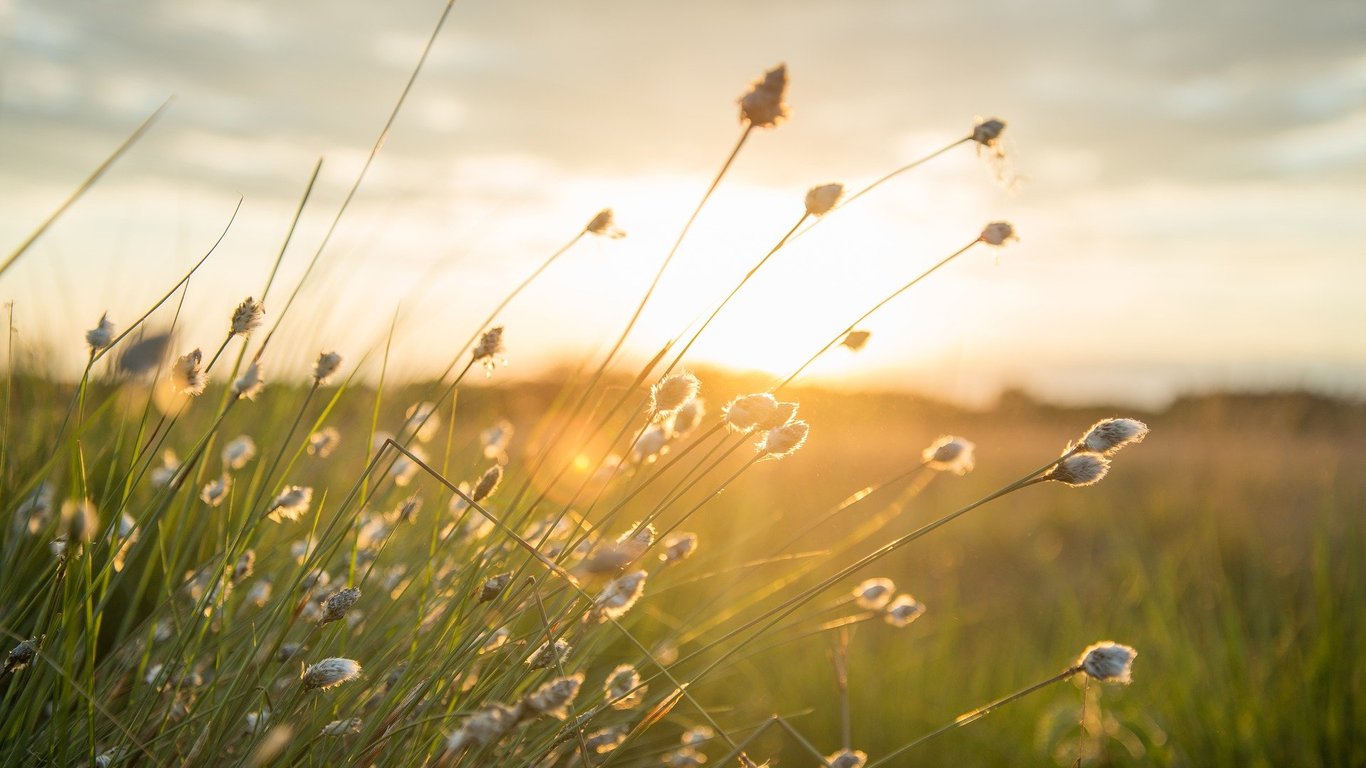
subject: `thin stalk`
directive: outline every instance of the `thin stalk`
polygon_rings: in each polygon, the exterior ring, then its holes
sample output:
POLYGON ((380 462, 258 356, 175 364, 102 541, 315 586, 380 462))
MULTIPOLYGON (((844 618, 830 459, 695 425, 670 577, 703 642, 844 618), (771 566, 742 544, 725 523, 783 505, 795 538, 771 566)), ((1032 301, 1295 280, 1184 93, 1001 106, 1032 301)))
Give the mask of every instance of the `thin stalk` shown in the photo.
POLYGON ((1001 707, 1018 700, 1053 684, 1065 680, 1082 671, 1082 666, 1075 666, 1064 670, 1047 679, 989 703, 959 716, 953 721, 898 748, 878 759, 868 764, 866 768, 875 768, 888 762, 927 741, 951 730, 964 726, 981 718, 1001 707))

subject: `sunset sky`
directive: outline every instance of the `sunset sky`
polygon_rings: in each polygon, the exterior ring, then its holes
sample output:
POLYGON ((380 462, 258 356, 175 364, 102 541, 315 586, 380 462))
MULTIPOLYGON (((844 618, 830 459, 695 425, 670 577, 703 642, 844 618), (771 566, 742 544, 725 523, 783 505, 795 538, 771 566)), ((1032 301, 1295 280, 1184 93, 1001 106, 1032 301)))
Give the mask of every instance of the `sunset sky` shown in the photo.
MULTIPOLYGON (((836 180, 854 189, 967 133, 979 116, 1007 120, 1005 170, 964 145, 869 195, 781 252, 701 339, 688 361, 786 373, 882 295, 973 238, 989 220, 1012 221, 1022 240, 1001 250, 978 247, 865 323, 873 339, 860 354, 835 349, 811 377, 843 386, 905 388, 973 402, 1015 385, 1058 399, 1156 402, 1190 389, 1302 386, 1366 394, 1366 6, 1359 0, 906 3, 889 0, 632 2, 459 0, 365 184, 267 365, 290 371, 327 346, 354 360, 379 347, 398 311, 393 369, 406 376, 438 371, 499 298, 606 206, 629 236, 581 242, 503 315, 514 377, 526 377, 610 343, 741 130, 735 102, 749 82, 780 61, 789 65, 791 121, 751 138, 693 230, 629 342, 634 357, 646 358, 721 297, 799 217, 807 187, 836 180)), ((316 159, 326 160, 281 276, 287 288, 303 270, 380 130, 445 3, 435 0, 292 2, 0 0, 0 252, 9 253, 153 109, 174 94, 168 113, 0 282, 0 301, 12 301, 21 344, 50 347, 63 370, 80 372, 83 333, 106 311, 120 325, 138 317, 216 238, 241 196, 244 206, 222 245, 190 287, 178 345, 216 348, 233 305, 260 290, 316 159)))

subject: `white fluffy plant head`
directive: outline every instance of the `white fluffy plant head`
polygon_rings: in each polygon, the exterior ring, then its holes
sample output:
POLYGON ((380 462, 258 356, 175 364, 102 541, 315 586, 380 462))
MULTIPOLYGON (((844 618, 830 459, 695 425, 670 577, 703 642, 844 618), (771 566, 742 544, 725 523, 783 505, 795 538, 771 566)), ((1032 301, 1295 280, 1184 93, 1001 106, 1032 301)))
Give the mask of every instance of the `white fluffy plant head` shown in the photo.
POLYGON ((92 355, 111 346, 116 333, 115 325, 110 321, 106 311, 101 317, 95 328, 86 332, 85 339, 92 355))
POLYGON ((604 208, 585 226, 585 233, 612 239, 619 239, 625 237, 626 233, 616 225, 612 209, 604 208))
POLYGON ((305 690, 325 690, 355 679, 359 677, 361 670, 361 665, 355 660, 345 658, 334 657, 323 659, 312 665, 302 666, 301 681, 305 690))
POLYGON ((789 117, 789 111, 785 99, 787 83, 786 64, 779 64, 751 84, 750 88, 739 100, 742 122, 748 122, 750 126, 760 128, 774 128, 789 117))
POLYGON ((818 217, 827 214, 837 206, 844 193, 844 186, 838 182, 811 187, 806 194, 804 201, 807 214, 818 217))
POLYGON ((233 383, 233 393, 240 399, 254 400, 257 395, 261 392, 265 384, 259 363, 253 360, 246 369, 233 383))
POLYGON ((665 415, 674 413, 692 401, 699 393, 700 383, 696 376, 688 372, 675 372, 662 379, 651 388, 650 410, 659 415, 665 415))
POLYGON ((1132 683, 1132 664, 1137 655, 1136 649, 1109 640, 1091 645, 1084 650, 1077 663, 1078 668, 1091 678, 1104 682, 1127 684, 1132 683))
POLYGON ((1142 442, 1149 432, 1147 425, 1138 420, 1126 418, 1113 418, 1100 421, 1090 428, 1077 444, 1078 450, 1106 455, 1111 455, 1128 445, 1142 442))
POLYGON ((929 468, 940 471, 949 471, 961 476, 971 471, 975 465, 975 444, 961 437, 945 435, 939 438, 923 451, 923 460, 929 468))

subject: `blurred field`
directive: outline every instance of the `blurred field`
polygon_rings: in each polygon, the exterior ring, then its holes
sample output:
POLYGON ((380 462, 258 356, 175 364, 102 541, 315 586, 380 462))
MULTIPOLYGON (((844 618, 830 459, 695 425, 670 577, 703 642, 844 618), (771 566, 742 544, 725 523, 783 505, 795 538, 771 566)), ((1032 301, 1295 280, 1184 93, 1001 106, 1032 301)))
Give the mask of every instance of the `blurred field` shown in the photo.
MULTIPOLYGON (((836 604, 862 576, 889 576, 929 607, 925 616, 897 630, 875 619, 851 626, 849 663, 852 742, 874 759, 990 700, 1056 673, 1093 640, 1114 639, 1139 649, 1132 686, 1061 684, 920 747, 895 765, 986 764, 1186 765, 1360 765, 1366 762, 1366 674, 1360 658, 1366 649, 1366 531, 1366 407, 1300 394, 1259 396, 1208 395, 1181 400, 1160 414, 1120 413, 1148 420, 1153 436, 1117 456, 1111 474, 1095 487, 1074 490, 1051 483, 1025 489, 963 517, 832 589, 689 688, 718 724, 740 737, 772 714, 782 714, 824 753, 840 747, 840 707, 830 655, 836 632, 821 626, 859 612, 836 604)), ((905 395, 792 390, 813 430, 806 448, 781 462, 760 462, 708 500, 683 528, 701 534, 700 553, 653 579, 627 624, 642 643, 686 657, 670 671, 682 680, 735 643, 685 658, 740 621, 896 536, 1006 484, 1048 460, 1108 409, 1055 409, 1012 394, 991 411, 970 411, 905 395), (977 469, 964 477, 925 474, 877 493, 788 545, 791 539, 857 489, 903 473, 930 441, 944 432, 977 442, 977 469), (887 525, 861 531, 879 515, 887 525)), ((505 487, 521 486, 547 432, 535 427, 557 388, 547 385, 462 388, 454 421, 426 443, 432 462, 455 479, 474 479, 481 470, 478 432, 504 416, 516 426, 505 487)), ((392 430, 419 391, 345 389, 324 422, 344 435, 339 452, 326 462, 302 455, 282 480, 314 486, 324 509, 335 509, 365 462, 370 424, 392 430)), ((399 529, 380 562, 419 565, 451 494, 426 478, 374 502, 377 509, 415 490, 428 500, 416 526, 399 529)), ((299 412, 304 392, 282 386, 227 418, 220 434, 250 433, 265 448, 299 412)), ((49 386, 29 382, 12 405, 11 448, 41 442, 65 399, 49 386)), ((663 722, 615 756, 623 764, 650 763, 701 717, 684 701, 663 722)), ((88 475, 113 483, 133 434, 84 440, 88 475)), ((582 664, 597 670, 642 659, 629 643, 599 636, 578 651, 582 664)), ((810 764, 813 758, 774 731, 750 746, 749 755, 784 765, 810 764)), ((734 455, 660 518, 663 528, 710 495, 742 458, 734 455)), ((363 635, 354 652, 429 641, 402 628, 421 618, 398 616, 382 636, 363 635)), ((202 532, 201 554, 222 545, 227 520, 189 504, 186 517, 202 532)), ((703 395, 713 405, 761 384, 703 372, 703 395)), ((268 525, 260 550, 263 564, 280 555, 306 528, 268 525)), ((567 502, 578 476, 571 473, 558 484, 537 483, 526 498, 544 493, 542 512, 567 502)), ((206 413, 189 414, 167 443, 186 453, 183 437, 207 428, 206 413)), ((648 509, 678 477, 671 474, 633 502, 648 509)), ((137 410, 136 390, 109 399, 110 408, 137 410)), ((376 659, 363 659, 374 678, 385 676, 376 659)), ((632 521, 622 517, 605 531, 614 535, 632 521)), ((584 513, 590 496, 580 496, 573 508, 584 513)), ((417 752, 399 764, 422 764, 417 752)), ((340 760, 346 751, 313 757, 340 760)), ((6 551, 18 546, 12 527, 6 551)))

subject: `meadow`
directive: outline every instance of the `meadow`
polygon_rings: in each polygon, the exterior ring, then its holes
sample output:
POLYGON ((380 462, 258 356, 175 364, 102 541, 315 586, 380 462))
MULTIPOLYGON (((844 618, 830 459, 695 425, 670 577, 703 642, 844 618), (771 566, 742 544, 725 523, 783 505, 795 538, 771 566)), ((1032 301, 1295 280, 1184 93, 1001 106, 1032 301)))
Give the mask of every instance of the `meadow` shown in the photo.
MULTIPOLYGON (((803 216, 731 292, 640 367, 619 355, 641 309, 606 351, 536 383, 501 384, 499 375, 519 330, 499 323, 501 310, 579 239, 621 235, 606 209, 494 306, 483 324, 442 337, 451 367, 435 381, 390 381, 383 341, 357 360, 271 342, 328 245, 325 237, 297 286, 278 285, 271 271, 258 298, 216 308, 183 302, 196 264, 138 319, 91 317, 85 371, 76 382, 53 374, 40 350, 9 348, 0 472, 0 632, 11 641, 0 683, 0 760, 7 765, 788 765, 1058 764, 1063 765, 1359 765, 1364 763, 1362 693, 1366 407, 1303 394, 1191 396, 1158 413, 1053 407, 1014 393, 982 411, 897 393, 827 391, 802 385, 803 366, 780 378, 680 366, 690 345, 787 241, 890 178, 957 147, 995 155, 1005 122, 988 118, 954 141, 857 192, 826 183, 806 193, 803 216), (190 340, 178 335, 183 312, 222 313, 221 337, 190 340)), ((994 220, 822 344, 813 339, 811 362, 835 347, 862 347, 861 322, 966 251, 1009 247, 1014 228, 994 220)), ((785 121, 786 70, 777 66, 754 81, 740 99, 741 132, 712 189, 751 136, 785 121)), ((638 306, 644 308, 711 192, 707 190, 638 306)), ((61 209, 0 267, 0 276, 60 217, 61 209)))

